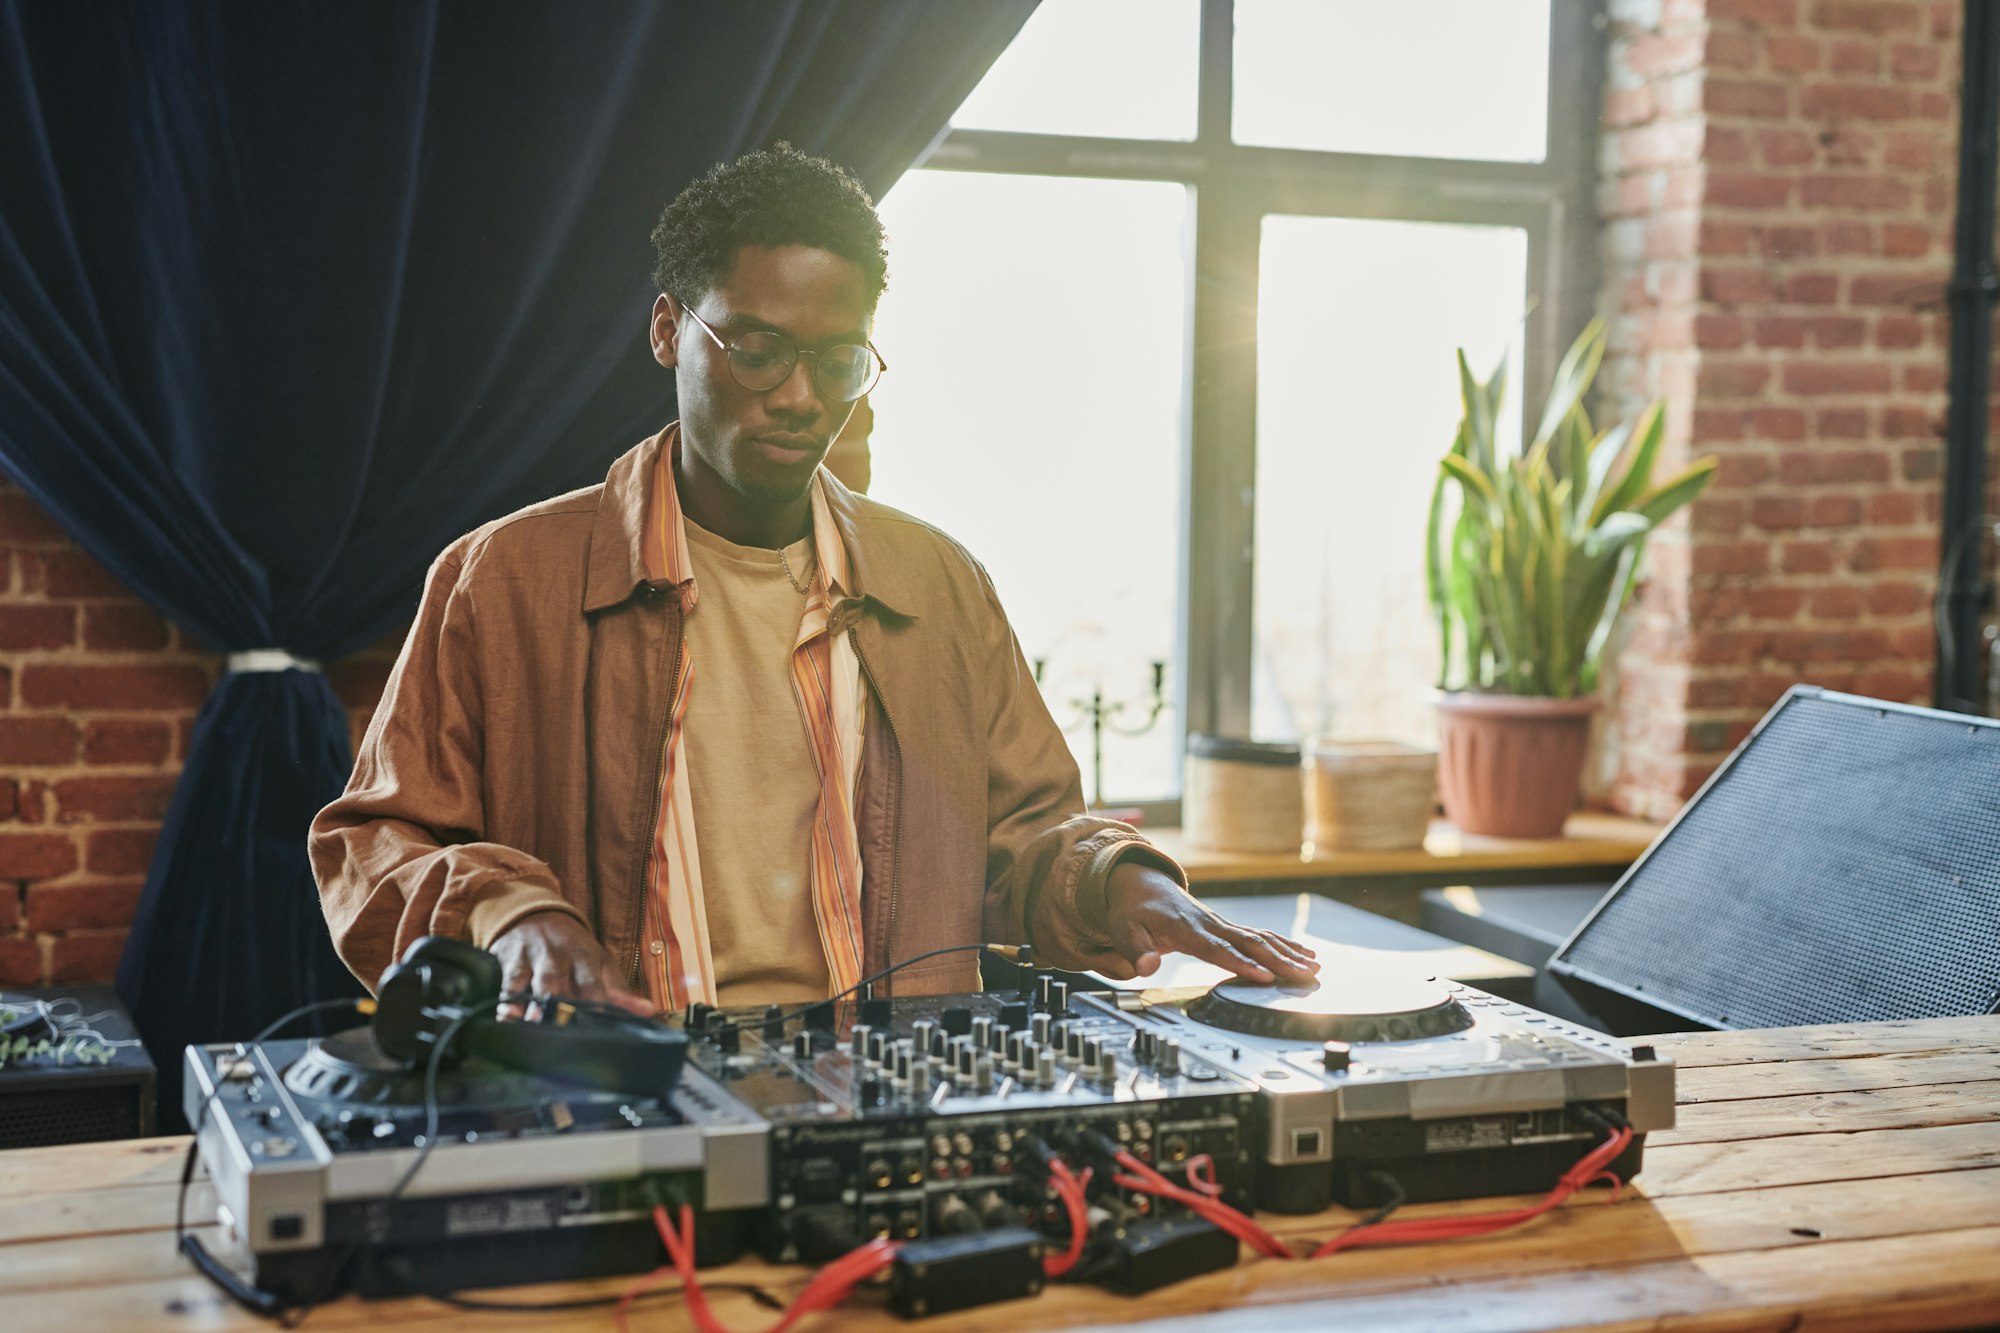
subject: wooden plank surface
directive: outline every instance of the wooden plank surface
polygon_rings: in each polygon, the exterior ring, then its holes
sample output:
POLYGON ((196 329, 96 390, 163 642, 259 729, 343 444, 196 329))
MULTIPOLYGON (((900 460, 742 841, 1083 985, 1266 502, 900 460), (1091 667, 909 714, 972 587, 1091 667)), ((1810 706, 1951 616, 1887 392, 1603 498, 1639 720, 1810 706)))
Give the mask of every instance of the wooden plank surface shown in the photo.
POLYGON ((1661 825, 1604 813, 1581 812, 1570 818, 1562 837, 1551 839, 1503 839, 1463 833, 1443 820, 1434 820, 1422 850, 1387 852, 1340 852, 1304 845, 1298 853, 1276 854, 1225 852, 1190 846, 1178 828, 1146 829, 1147 837, 1183 865, 1192 884, 1254 881, 1435 874, 1447 878, 1459 874, 1589 866, 1624 868, 1638 857, 1660 832, 1661 825))
MULTIPOLYGON (((1516 1232, 1440 1245, 1363 1251, 1316 1263, 1247 1262, 1134 1302, 1085 1288, 912 1325, 941 1333, 1145 1323, 1148 1333, 1287 1328, 1397 1329, 1897 1329, 1973 1327, 2000 1319, 2000 1078, 1960 1078, 2000 1045, 2000 1019, 1702 1035, 1672 1039, 1690 1096, 1680 1129, 1653 1136, 1639 1184, 1616 1204, 1600 1189, 1516 1232)), ((0 1301, 7 1329, 104 1327, 251 1328, 263 1326, 228 1303, 173 1252, 169 1232, 181 1139, 0 1154, 0 1301)), ((313 1313, 311 1327, 610 1328, 606 1311, 556 1316, 475 1314, 416 1299, 366 1304, 346 1299, 313 1313)), ((901 1326, 865 1295, 847 1308, 802 1322, 801 1333, 901 1326)), ((789 1299, 809 1274, 752 1261, 713 1271, 711 1281, 753 1281, 789 1299)), ((1353 1219, 1340 1209, 1313 1218, 1263 1218, 1279 1234, 1300 1241, 1330 1234, 1353 1219)), ((730 1329, 764 1329, 774 1317, 744 1297, 718 1294, 712 1304, 730 1329)), ((629 1278, 490 1293, 531 1301, 624 1290, 629 1278)), ((645 1305, 634 1327, 679 1330, 690 1325, 675 1302, 645 1305)), ((1411 1216, 1485 1211, 1505 1203, 1488 1199, 1409 1209, 1411 1216)))

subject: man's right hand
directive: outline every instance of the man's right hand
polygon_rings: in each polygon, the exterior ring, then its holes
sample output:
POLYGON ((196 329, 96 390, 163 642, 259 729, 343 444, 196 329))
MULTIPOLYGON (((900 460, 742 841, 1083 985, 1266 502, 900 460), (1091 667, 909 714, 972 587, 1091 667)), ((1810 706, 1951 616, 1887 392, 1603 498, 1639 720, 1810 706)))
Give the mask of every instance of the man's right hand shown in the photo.
MULTIPOLYGON (((493 940, 490 949, 503 967, 503 991, 511 994, 529 990, 538 995, 559 995, 613 1005, 647 1018, 657 1014, 652 1001, 630 992, 619 982, 617 967, 602 944, 576 919, 563 912, 539 912, 519 920, 493 940)), ((526 1011, 520 1003, 501 1006, 501 1018, 521 1018, 526 1011)))

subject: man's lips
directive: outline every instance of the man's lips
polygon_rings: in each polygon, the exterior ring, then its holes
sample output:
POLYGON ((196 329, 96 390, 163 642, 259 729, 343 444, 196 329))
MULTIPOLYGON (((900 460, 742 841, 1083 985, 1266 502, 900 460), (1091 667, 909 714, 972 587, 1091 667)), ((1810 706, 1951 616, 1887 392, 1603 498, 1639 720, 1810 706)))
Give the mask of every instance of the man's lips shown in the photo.
POLYGON ((818 439, 809 435, 797 434, 773 433, 755 437, 755 442, 766 447, 767 451, 795 456, 802 456, 819 452, 823 445, 818 439))

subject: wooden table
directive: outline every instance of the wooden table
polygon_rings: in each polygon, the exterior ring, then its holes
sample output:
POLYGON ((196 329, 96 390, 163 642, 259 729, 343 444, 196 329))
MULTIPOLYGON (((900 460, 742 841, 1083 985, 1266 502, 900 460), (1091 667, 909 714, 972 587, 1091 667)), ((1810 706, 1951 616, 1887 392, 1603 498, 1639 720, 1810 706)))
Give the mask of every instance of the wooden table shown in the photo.
MULTIPOLYGON (((906 1326, 943 1333, 1120 1324, 1160 1333, 1283 1329, 1507 1331, 1545 1329, 1853 1330, 1859 1333, 2000 1325, 2000 1017, 1671 1036, 1657 1042, 1680 1062, 1681 1126, 1652 1137, 1640 1183, 1615 1205, 1598 1189, 1511 1235, 1394 1250, 1364 1250, 1317 1263, 1250 1262, 1133 1301, 1079 1288, 906 1326)), ((173 1254, 169 1234, 183 1139, 0 1153, 0 1326, 9 1330, 138 1327, 241 1329, 266 1327, 228 1303, 173 1254)), ((363 1303, 349 1298, 311 1314, 309 1328, 523 1329, 557 1326, 553 1317, 463 1313, 423 1301, 363 1303)), ((803 1332, 904 1326, 864 1298, 843 1310, 802 1321, 803 1332)), ((714 1281, 753 1280, 788 1298, 802 1286, 802 1271, 745 1263, 713 1272, 714 1281)), ((764 1329, 773 1317, 738 1295, 717 1294, 714 1308, 731 1329, 764 1329)), ((1316 1218, 1264 1220, 1289 1237, 1325 1236, 1351 1219, 1339 1210, 1316 1218)), ((509 1299, 542 1300, 623 1289, 624 1280, 514 1290, 509 1299)), ((642 1307, 634 1328, 686 1329, 679 1306, 660 1301, 642 1307)), ((570 1327, 610 1328, 608 1313, 567 1315, 570 1327)), ((1407 1209, 1409 1215, 1489 1209, 1484 1202, 1407 1209)))
POLYGON ((1441 819, 1434 820, 1422 849, 1388 852, 1336 852, 1305 845, 1298 854, 1262 854, 1210 851, 1189 846, 1178 828, 1147 829, 1147 836, 1184 866, 1194 891, 1203 897, 1308 890, 1415 924, 1419 916, 1418 896, 1423 889, 1453 884, 1500 885, 1589 882, 1612 883, 1650 845, 1662 827, 1645 821, 1598 812, 1581 812, 1571 817, 1561 837, 1551 839, 1509 839, 1467 834, 1441 819))

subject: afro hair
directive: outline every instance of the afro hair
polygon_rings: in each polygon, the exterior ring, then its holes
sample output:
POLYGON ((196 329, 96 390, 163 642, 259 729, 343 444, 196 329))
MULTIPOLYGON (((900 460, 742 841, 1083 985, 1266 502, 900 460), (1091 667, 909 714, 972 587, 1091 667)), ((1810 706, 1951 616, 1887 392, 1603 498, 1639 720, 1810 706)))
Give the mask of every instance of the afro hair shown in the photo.
POLYGON ((782 143, 716 166, 687 187, 664 209, 651 237, 658 253, 653 275, 660 290, 687 302, 698 302, 729 272, 741 247, 801 245, 822 249, 850 260, 862 268, 871 307, 886 285, 886 245, 881 223, 865 187, 845 168, 782 143))

